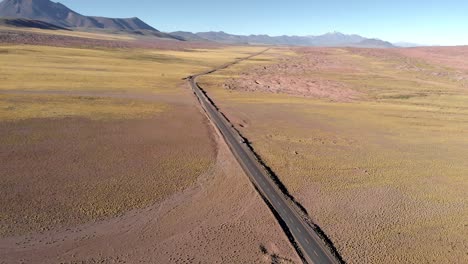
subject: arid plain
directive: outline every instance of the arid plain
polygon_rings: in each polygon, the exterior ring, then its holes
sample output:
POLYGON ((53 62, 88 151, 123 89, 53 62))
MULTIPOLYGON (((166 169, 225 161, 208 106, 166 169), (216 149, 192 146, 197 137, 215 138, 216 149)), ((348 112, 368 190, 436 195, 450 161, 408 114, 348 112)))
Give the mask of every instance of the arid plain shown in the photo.
MULTIPOLYGON (((0 263, 136 263, 297 263, 301 262, 279 225, 199 106, 184 78, 265 49, 261 47, 241 47, 216 44, 182 43, 165 40, 158 41, 104 33, 5 29, 0 47, 0 156, 1 160, 0 207, 0 263)), ((199 79, 200 84, 241 133, 249 140, 256 151, 329 238, 347 263, 463 263, 468 261, 467 203, 468 142, 466 138, 468 113, 465 102, 468 97, 468 47, 438 47, 402 49, 315 48, 272 48, 264 54, 199 79)))
POLYGON ((6 37, 0 47, 0 156, 1 162, 0 207, 0 263, 112 263, 123 262, 180 263, 195 262, 226 263, 279 261, 284 263, 299 262, 294 250, 269 211, 206 118, 183 78, 260 50, 255 47, 228 47, 206 44, 202 50, 197 44, 185 45, 170 41, 143 41, 93 33, 27 30, 7 31, 20 37, 6 37), (17 45, 27 39, 29 45, 17 45))
POLYGON ((0 0, 0 264, 177 263, 351 264, 410 263, 468 263, 468 39, 465 33, 468 2, 464 1, 326 1, 272 1, 114 1, 0 0))
POLYGON ((267 165, 271 167, 293 196, 305 207, 313 221, 327 234, 347 263, 464 263, 468 261, 468 247, 466 221, 468 217, 467 175, 468 171, 468 142, 466 137, 468 116, 466 101, 468 93, 467 46, 430 48, 392 49, 314 48, 274 49, 259 57, 201 79, 200 83, 225 114, 249 141, 267 165))

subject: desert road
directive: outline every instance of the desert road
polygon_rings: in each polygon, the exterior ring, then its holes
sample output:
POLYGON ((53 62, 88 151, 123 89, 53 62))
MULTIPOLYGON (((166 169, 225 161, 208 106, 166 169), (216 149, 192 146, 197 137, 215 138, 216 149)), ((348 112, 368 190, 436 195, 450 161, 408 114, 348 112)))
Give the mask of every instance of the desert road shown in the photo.
POLYGON ((295 242, 299 247, 304 259, 307 263, 339 263, 322 240, 298 213, 274 182, 260 163, 234 127, 224 116, 208 96, 198 85, 196 81, 197 77, 215 72, 215 71, 226 68, 243 60, 251 58, 266 51, 261 52, 203 73, 187 77, 192 89, 209 118, 219 131, 223 137, 230 149, 258 191, 270 205, 270 206, 282 220, 293 237, 295 242))

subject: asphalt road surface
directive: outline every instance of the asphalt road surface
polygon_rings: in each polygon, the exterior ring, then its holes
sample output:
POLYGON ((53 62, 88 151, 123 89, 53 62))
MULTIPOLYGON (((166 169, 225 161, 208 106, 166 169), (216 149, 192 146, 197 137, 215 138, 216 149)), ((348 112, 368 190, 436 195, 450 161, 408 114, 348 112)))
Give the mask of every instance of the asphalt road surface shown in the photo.
POLYGON ((198 85, 196 81, 197 77, 211 73, 252 57, 261 54, 259 53, 253 55, 219 67, 215 69, 197 75, 186 77, 190 84, 202 107, 205 111, 210 119, 218 129, 234 155, 261 195, 266 198, 275 211, 287 226, 296 243, 299 247, 304 259, 309 263, 340 263, 331 253, 325 244, 309 225, 304 220, 273 181, 266 171, 258 161, 254 154, 245 143, 243 139, 224 116, 219 111, 213 102, 198 85))

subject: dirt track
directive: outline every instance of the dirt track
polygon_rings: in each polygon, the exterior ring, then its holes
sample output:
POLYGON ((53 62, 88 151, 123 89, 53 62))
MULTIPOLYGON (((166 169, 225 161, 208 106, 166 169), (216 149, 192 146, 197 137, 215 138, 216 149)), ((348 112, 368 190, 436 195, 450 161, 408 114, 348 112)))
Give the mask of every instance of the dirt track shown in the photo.
POLYGON ((260 198, 251 187, 246 177, 224 144, 220 143, 216 166, 199 179, 196 186, 159 203, 142 210, 134 210, 122 216, 105 221, 87 224, 73 228, 43 232, 38 234, 19 237, 12 237, 0 240, 0 255, 4 257, 0 263, 13 263, 23 261, 29 263, 102 263, 135 262, 156 263, 270 263, 276 261, 283 263, 299 263, 289 242, 260 198))
MULTIPOLYGON (((95 169, 102 167, 101 184, 96 184, 96 188, 107 187, 106 181, 130 172, 139 176, 135 178, 117 177, 119 183, 141 181, 145 187, 132 187, 124 192, 130 195, 133 190, 137 196, 149 194, 160 190, 159 183, 152 187, 150 178, 141 176, 140 169, 161 174, 169 174, 156 165, 161 162, 156 153, 166 155, 163 150, 166 145, 172 154, 180 154, 196 147, 198 156, 207 157, 218 152, 215 165, 201 176, 186 174, 183 178, 189 180, 195 177, 196 181, 189 189, 152 202, 144 209, 136 209, 115 217, 106 217, 96 222, 78 218, 45 226, 45 230, 20 236, 11 234, 0 239, 1 264, 23 262, 31 263, 110 263, 114 262, 177 263, 198 262, 211 263, 270 263, 278 260, 286 263, 299 262, 291 245, 260 198, 251 187, 246 177, 224 145, 209 135, 209 126, 205 123, 202 131, 194 132, 203 117, 190 96, 178 96, 177 100, 171 96, 146 97, 149 100, 162 100, 173 105, 171 111, 153 120, 130 120, 99 122, 83 119, 43 120, 2 123, 1 131, 11 136, 2 138, 14 143, 17 132, 22 130, 26 139, 28 134, 40 134, 39 141, 24 145, 15 152, 13 148, 1 152, 9 155, 10 162, 2 165, 9 167, 11 179, 5 182, 24 184, 22 188, 11 188, 6 194, 19 206, 36 210, 35 204, 27 201, 37 201, 45 206, 50 205, 62 214, 67 211, 55 205, 66 204, 66 198, 80 199, 87 197, 87 193, 63 191, 60 183, 86 179, 95 169), (68 169, 73 167, 73 156, 81 157, 78 163, 93 164, 79 176, 68 169), (155 153, 142 152, 141 144, 146 137, 156 145, 155 153), (26 184, 31 181, 16 181, 18 176, 26 175, 37 174, 42 180, 36 183, 26 184), (195 140, 187 135, 183 144, 177 138, 188 126, 193 135, 203 137, 195 140), (46 187, 52 182, 46 179, 51 171, 58 175, 65 174, 54 180, 54 188, 46 187), (108 164, 113 164, 119 153, 126 155, 117 166, 102 166, 108 164), (30 196, 15 201, 15 190, 30 196), (33 160, 46 160, 45 167, 33 160), (87 138, 95 138, 88 144, 83 144, 87 138), (133 160, 139 160, 139 165, 127 163, 133 160), (20 153, 28 154, 28 163, 20 153), (100 158, 86 153, 103 154, 100 158), (179 144, 169 142, 173 136, 179 144), (96 147, 102 151, 85 151, 96 147), (187 115, 195 115, 191 120, 187 120, 187 115), (68 142, 67 147, 59 142, 68 142), (48 150, 55 150, 50 156, 48 150), (15 166, 23 163, 29 166, 15 166), (142 142, 135 144, 134 139, 142 142), (197 147, 192 142, 202 145, 197 147), (204 146, 209 146, 206 153, 204 146), (120 150, 122 144, 127 146, 120 150), (106 150, 110 146, 117 147, 106 150)), ((171 192, 171 183, 177 182, 180 188, 180 180, 169 179, 166 191, 171 192)), ((114 204, 117 193, 107 197, 111 203, 104 202, 104 206, 114 204)), ((14 204, 9 202, 3 207, 13 209, 14 204)), ((54 216, 53 210, 46 215, 54 216)))
POLYGON ((0 123, 0 158, 9 162, 2 162, 0 170, 5 173, 2 177, 2 204, 3 218, 0 222, 1 235, 6 235, 52 229, 56 227, 73 225, 120 214, 129 208, 143 207, 191 185, 200 173, 208 168, 213 161, 215 147, 210 139, 204 140, 201 135, 210 136, 201 117, 195 118, 189 113, 197 108, 181 106, 167 113, 162 113, 151 119, 135 120, 95 121, 82 118, 46 119, 38 119, 0 123), (172 119, 185 120, 185 124, 198 133, 193 136, 173 132, 181 130, 181 125, 172 119), (179 166, 174 164, 173 159, 189 165, 179 166))

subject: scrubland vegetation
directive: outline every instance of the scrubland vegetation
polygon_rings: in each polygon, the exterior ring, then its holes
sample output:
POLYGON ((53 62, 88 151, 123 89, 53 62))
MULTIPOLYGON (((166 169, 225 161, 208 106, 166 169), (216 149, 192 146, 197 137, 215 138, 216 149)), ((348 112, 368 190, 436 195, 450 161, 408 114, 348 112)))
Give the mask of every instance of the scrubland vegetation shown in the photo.
POLYGON ((216 150, 206 118, 201 114, 191 93, 182 78, 224 63, 259 49, 238 47, 176 51, 148 49, 68 48, 31 45, 1 45, 0 50, 0 152, 1 166, 0 193, 1 199, 0 236, 10 236, 70 226, 119 215, 129 210, 148 206, 194 184, 200 175, 213 166, 216 150))
POLYGON ((230 61, 238 57, 261 48, 237 47, 208 50, 204 49, 181 51, 170 51, 143 49, 89 49, 34 46, 0 46, 0 62, 2 66, 0 73, 1 78, 0 89, 5 90, 52 91, 56 90, 63 91, 85 91, 102 92, 108 91, 131 92, 169 92, 177 89, 184 77, 230 61))
POLYGON ((296 55, 278 59, 283 50, 272 50, 264 56, 264 64, 259 66, 241 64, 202 79, 201 84, 243 134, 251 141, 255 149, 329 236, 347 261, 351 263, 439 262, 446 263, 459 263, 467 261, 468 234, 464 225, 468 212, 467 180, 468 170, 468 117, 466 81, 467 72, 460 68, 453 68, 432 63, 422 58, 408 57, 405 50, 330 49, 310 49, 298 49, 296 55), (338 97, 336 87, 354 91, 354 97, 338 97), (271 80, 289 88, 272 89, 271 80), (290 92, 297 86, 303 92, 294 94, 290 92), (328 83, 339 84, 330 88, 328 83), (246 84, 253 89, 246 91, 246 84))

